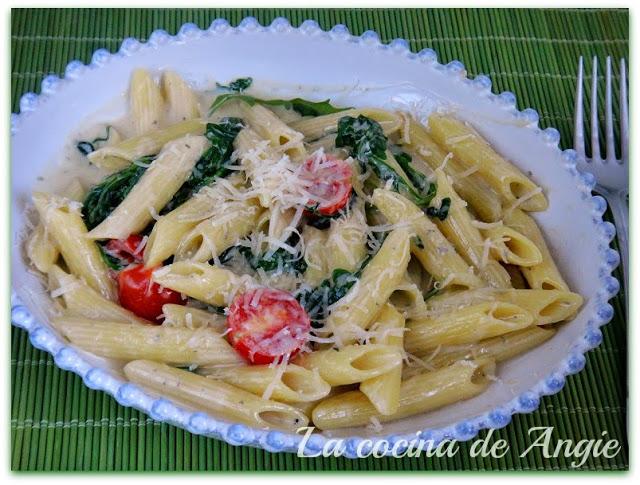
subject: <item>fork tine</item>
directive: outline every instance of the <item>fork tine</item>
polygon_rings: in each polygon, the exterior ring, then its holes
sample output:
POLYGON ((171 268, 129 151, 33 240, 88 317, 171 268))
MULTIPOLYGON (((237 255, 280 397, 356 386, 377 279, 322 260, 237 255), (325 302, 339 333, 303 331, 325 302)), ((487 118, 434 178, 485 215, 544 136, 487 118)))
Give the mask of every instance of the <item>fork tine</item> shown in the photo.
POLYGON ((606 161, 611 163, 616 160, 616 154, 614 141, 613 120, 612 95, 612 71, 611 58, 609 55, 606 60, 606 92, 605 115, 606 155, 606 161))
POLYGON ((580 55, 578 66, 574 115, 574 148, 579 158, 585 158, 584 124, 583 105, 583 57, 580 55))
POLYGON ((628 151, 629 140, 628 133, 628 108, 626 63, 624 57, 620 62, 620 124, 621 146, 621 163, 627 163, 629 158, 628 151))
POLYGON ((592 162, 601 162, 599 141, 598 112, 598 99, 597 95, 598 69, 597 65, 598 61, 596 55, 593 58, 592 76, 591 99, 591 107, 590 111, 591 121, 591 149, 592 151, 591 156, 592 162))

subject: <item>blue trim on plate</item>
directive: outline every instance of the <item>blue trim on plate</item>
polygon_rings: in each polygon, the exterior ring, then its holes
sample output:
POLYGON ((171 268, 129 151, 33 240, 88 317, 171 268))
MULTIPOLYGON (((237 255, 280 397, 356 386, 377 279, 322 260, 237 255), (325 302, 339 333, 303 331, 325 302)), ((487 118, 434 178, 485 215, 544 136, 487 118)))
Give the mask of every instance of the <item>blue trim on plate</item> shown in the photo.
MULTIPOLYGON (((27 93, 20 98, 20 113, 11 115, 12 134, 18 131, 21 119, 37 109, 39 104, 55 94, 60 85, 78 79, 87 69, 97 69, 108 64, 111 58, 129 56, 142 49, 203 37, 242 32, 261 31, 277 34, 297 30, 306 35, 327 37, 334 40, 358 43, 365 47, 388 50, 447 73, 454 81, 468 83, 480 93, 493 100, 519 120, 526 120, 528 128, 536 130, 544 142, 559 151, 560 133, 554 128, 538 129, 539 114, 533 108, 517 111, 515 94, 507 91, 497 94, 491 92, 492 83, 489 77, 481 74, 472 80, 467 78, 464 64, 456 60, 444 65, 438 63, 434 49, 424 49, 416 54, 410 51, 408 41, 398 38, 387 44, 381 43, 379 35, 373 31, 366 31, 360 36, 352 36, 346 26, 339 24, 324 32, 314 20, 306 20, 297 29, 285 18, 277 18, 268 26, 262 26, 254 17, 245 17, 235 29, 224 19, 215 19, 206 31, 191 23, 185 23, 174 37, 161 29, 154 31, 145 44, 132 37, 124 39, 118 52, 113 54, 105 49, 95 51, 88 66, 75 59, 66 66, 64 79, 50 74, 42 80, 41 94, 27 93)), ((301 435, 277 431, 253 429, 243 424, 231 423, 214 418, 204 413, 185 410, 164 398, 156 399, 147 394, 139 387, 92 366, 44 325, 38 322, 14 293, 11 302, 12 323, 28 331, 32 345, 53 355, 56 365, 79 375, 89 388, 108 392, 120 405, 138 408, 158 421, 168 422, 194 433, 221 439, 233 445, 249 445, 275 452, 296 452, 302 439, 301 435)), ((533 412, 539 408, 541 396, 558 393, 565 385, 566 377, 583 369, 586 361, 584 354, 602 343, 600 327, 610 321, 614 313, 609 301, 621 288, 612 272, 619 263, 619 254, 608 246, 615 235, 615 227, 602 219, 607 206, 604 198, 590 194, 596 183, 593 174, 577 170, 575 150, 564 150, 562 156, 566 169, 574 176, 583 199, 591 199, 594 229, 599 238, 601 258, 599 272, 602 289, 597 293, 595 311, 588 318, 586 333, 574 343, 568 355, 553 373, 519 396, 484 414, 440 429, 428 429, 417 433, 420 439, 433 439, 436 444, 444 439, 471 440, 483 429, 504 427, 509 424, 513 414, 533 412)), ((395 443, 416 438, 414 434, 366 438, 358 436, 345 439, 344 455, 354 459, 359 446, 365 451, 383 439, 390 444, 387 454, 395 443)), ((327 440, 325 436, 314 434, 306 443, 305 453, 316 456, 327 440)))

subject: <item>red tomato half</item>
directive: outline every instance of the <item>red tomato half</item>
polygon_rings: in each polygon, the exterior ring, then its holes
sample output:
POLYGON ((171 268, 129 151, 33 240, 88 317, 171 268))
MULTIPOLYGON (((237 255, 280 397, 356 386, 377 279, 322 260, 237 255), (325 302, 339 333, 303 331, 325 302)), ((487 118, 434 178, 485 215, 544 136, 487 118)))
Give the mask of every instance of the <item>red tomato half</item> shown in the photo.
POLYGON ((317 206, 317 212, 325 216, 330 216, 343 208, 348 202, 352 189, 351 179, 352 175, 352 168, 346 161, 327 155, 319 157, 312 157, 304 162, 301 178, 309 182, 308 191, 315 196, 307 205, 313 207, 317 206))
POLYGON ((269 364, 280 357, 288 354, 293 357, 308 339, 311 327, 309 317, 303 308, 292 295, 284 291, 264 288, 258 288, 237 296, 229 308, 227 319, 227 324, 229 328, 228 338, 235 350, 247 360, 254 364, 269 364))
POLYGON ((126 239, 112 239, 104 246, 107 253, 129 264, 142 261, 144 252, 144 248, 141 248, 143 237, 136 234, 132 234, 126 239))
POLYGON ((147 268, 140 264, 130 266, 122 270, 118 275, 119 291, 119 298, 121 306, 131 311, 140 317, 155 323, 159 323, 157 319, 162 313, 162 306, 165 304, 185 304, 187 300, 183 300, 180 293, 167 288, 163 288, 159 285, 151 281, 152 272, 157 268, 147 268))

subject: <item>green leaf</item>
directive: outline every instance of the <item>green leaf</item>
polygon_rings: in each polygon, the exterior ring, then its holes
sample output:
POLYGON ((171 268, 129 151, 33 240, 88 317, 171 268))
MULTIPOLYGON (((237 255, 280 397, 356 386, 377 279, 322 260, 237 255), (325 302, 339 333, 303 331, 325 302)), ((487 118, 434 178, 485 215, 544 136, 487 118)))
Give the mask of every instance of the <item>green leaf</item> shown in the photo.
POLYGON ((331 105, 329 99, 319 102, 308 101, 301 98, 296 98, 287 100, 283 99, 271 99, 267 100, 248 95, 236 93, 228 93, 217 96, 210 107, 209 116, 229 101, 234 100, 240 100, 252 106, 259 104, 269 106, 281 106, 287 109, 293 110, 304 116, 318 116, 340 112, 352 108, 338 108, 331 105))
POLYGON ((420 207, 424 207, 428 205, 436 193, 436 186, 423 178, 418 177, 418 172, 410 166, 405 157, 401 157, 403 163, 410 168, 409 178, 413 181, 412 176, 418 181, 418 192, 399 175, 387 162, 386 152, 387 148, 387 139, 381 126, 376 121, 360 114, 357 118, 349 116, 342 117, 338 122, 338 133, 336 139, 336 147, 350 147, 351 156, 355 157, 363 167, 369 166, 383 182, 391 181, 393 189, 409 198, 420 207))
POLYGON ((442 199, 441 204, 439 208, 433 207, 428 207, 426 211, 427 215, 437 218, 442 221, 443 221, 447 218, 451 204, 451 200, 448 196, 442 199))
POLYGON ((233 143, 238 133, 243 127, 242 120, 235 118, 224 118, 219 124, 208 123, 206 126, 205 135, 211 143, 211 147, 202 155, 194 167, 190 176, 167 205, 163 209, 161 213, 169 212, 179 206, 194 195, 201 188, 212 183, 216 178, 227 176, 231 171, 226 167, 233 151, 233 143))
POLYGON ((85 156, 86 156, 95 151, 96 149, 95 145, 101 142, 105 142, 109 139, 110 133, 112 127, 110 125, 106 127, 106 133, 104 137, 98 137, 91 141, 80 141, 76 144, 76 148, 85 156))
POLYGON ((122 170, 107 177, 99 184, 92 188, 87 195, 83 203, 82 212, 86 226, 90 230, 100 224, 125 198, 147 169, 145 165, 154 160, 155 155, 143 157, 122 170))
POLYGON ((109 268, 114 270, 119 271, 124 267, 128 265, 118 258, 108 254, 102 244, 98 244, 99 249, 102 257, 105 263, 109 268))
MULTIPOLYGON (((261 269, 267 272, 275 271, 279 268, 287 272, 292 272, 296 274, 303 274, 307 268, 307 264, 304 258, 294 256, 283 248, 279 248, 275 250, 263 254, 255 255, 248 246, 236 245, 226 250, 220 255, 219 259, 222 264, 226 264, 237 255, 243 256, 251 268, 255 270, 261 269)), ((294 233, 287 239, 286 244, 294 246, 299 243, 299 238, 298 234, 294 233)))
POLYGON ((253 84, 253 80, 250 76, 246 78, 239 78, 233 81, 227 85, 222 85, 216 82, 216 85, 218 88, 240 93, 246 90, 253 84))

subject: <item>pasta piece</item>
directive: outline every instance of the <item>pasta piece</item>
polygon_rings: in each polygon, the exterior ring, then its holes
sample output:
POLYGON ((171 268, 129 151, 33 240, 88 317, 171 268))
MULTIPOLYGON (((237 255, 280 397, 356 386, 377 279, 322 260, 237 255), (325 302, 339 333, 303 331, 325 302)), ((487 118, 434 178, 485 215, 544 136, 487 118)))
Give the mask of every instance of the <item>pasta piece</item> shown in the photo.
POLYGON ((254 284, 249 276, 239 276, 226 269, 215 267, 208 264, 186 261, 181 261, 163 267, 153 272, 152 280, 160 285, 214 306, 228 306, 237 292, 246 290, 250 286, 254 284))
POLYGON ((164 319, 163 325, 167 326, 182 327, 191 329, 204 328, 210 328, 218 332, 223 333, 226 329, 226 316, 216 313, 212 313, 207 311, 192 307, 176 304, 166 304, 162 307, 164 319))
POLYGON ((305 243, 304 256, 304 260, 308 264, 304 274, 304 278, 307 283, 312 286, 318 286, 325 278, 328 273, 327 266, 327 255, 326 244, 328 235, 327 231, 321 230, 313 227, 309 225, 305 225, 302 234, 305 243))
POLYGON ((399 227, 390 232, 379 250, 364 269, 359 279, 342 299, 338 301, 332 309, 326 324, 327 328, 333 332, 339 345, 346 345, 355 341, 365 328, 371 323, 391 294, 397 287, 402 280, 406 271, 410 256, 410 244, 411 230, 405 227, 399 227))
POLYGON ((125 366, 124 373, 130 381, 150 389, 177 402, 206 411, 231 422, 239 422, 260 428, 273 428, 294 431, 307 425, 308 419, 301 411, 285 404, 259 398, 248 392, 228 384, 154 362, 146 361, 133 361, 125 366))
POLYGON ((52 296, 61 299, 68 315, 84 317, 89 319, 113 321, 125 323, 148 324, 147 321, 138 317, 118 304, 105 298, 78 278, 67 273, 55 264, 49 269, 49 288, 52 296))
POLYGON ((280 376, 278 367, 273 367, 266 365, 256 365, 232 368, 200 369, 200 373, 205 372, 207 377, 223 381, 250 392, 262 397, 266 392, 270 392, 269 399, 290 403, 301 402, 314 402, 327 396, 331 390, 331 386, 321 378, 318 372, 312 371, 294 364, 286 364, 280 376))
POLYGON ((73 344, 91 353, 105 357, 125 360, 146 359, 178 365, 234 364, 243 363, 242 359, 220 334, 209 328, 203 328, 195 330, 161 325, 135 325, 112 321, 90 320, 84 317, 63 316, 53 319, 55 327, 73 344))
POLYGON ((350 109, 336 113, 303 119, 297 122, 291 123, 291 127, 295 130, 302 133, 307 140, 316 140, 337 131, 337 124, 340 118, 347 116, 355 117, 362 115, 377 121, 381 126, 387 136, 399 130, 402 124, 402 120, 400 116, 393 112, 375 108, 365 108, 361 109, 350 109))
POLYGON ((445 295, 436 295, 427 302, 428 313, 445 313, 471 305, 484 302, 492 302, 497 301, 515 304, 531 313, 537 325, 546 325, 570 319, 575 315, 583 303, 583 299, 579 294, 561 290, 516 289, 502 290, 485 288, 470 291, 456 292, 445 295))
MULTIPOLYGON (((426 364, 434 368, 441 368, 451 365, 460 360, 487 358, 499 363, 525 353, 547 341, 556 333, 555 329, 534 326, 488 339, 483 340, 477 343, 462 346, 442 347, 426 364)), ((432 349, 426 353, 434 353, 432 349)))
POLYGON ((313 424, 320 429, 325 430, 368 425, 372 416, 381 422, 386 422, 426 412, 460 401, 472 398, 486 390, 495 371, 494 361, 482 359, 477 361, 461 361, 439 370, 418 375, 401 383, 400 400, 397 411, 390 415, 381 415, 362 392, 358 391, 349 392, 324 400, 314 408, 312 415, 313 424))
POLYGON ((187 135, 201 135, 205 132, 206 121, 199 119, 194 119, 172 125, 162 129, 155 130, 145 134, 130 138, 114 145, 103 147, 89 154, 88 159, 95 165, 100 168, 111 171, 116 171, 127 167, 134 161, 144 156, 158 153, 167 143, 187 135))
POLYGON ((423 294, 417 284, 410 280, 409 276, 406 274, 403 280, 393 292, 389 298, 389 302, 406 317, 410 317, 424 313, 427 309, 423 294))
POLYGON ((131 234, 139 233, 153 220, 155 215, 167 204, 191 174, 193 168, 209 142, 202 136, 186 136, 168 143, 122 202, 113 211, 109 216, 89 233, 89 237, 95 239, 125 239, 131 234))
POLYGON ((181 239, 175 253, 175 261, 189 260, 204 262, 217 257, 225 250, 236 243, 242 238, 246 236, 255 228, 258 218, 262 211, 256 199, 242 201, 229 201, 219 208, 219 213, 201 222, 181 239))
POLYGON ((154 129, 159 128, 163 120, 164 108, 164 101, 160 89, 156 83, 151 77, 148 71, 141 69, 137 69, 133 72, 130 84, 129 97, 129 109, 132 127, 135 135, 142 135, 154 129))
POLYGON ((81 215, 79 204, 64 198, 36 191, 33 195, 33 200, 39 214, 41 222, 44 226, 47 234, 51 236, 70 270, 73 274, 84 280, 88 285, 109 300, 116 300, 116 289, 113 281, 108 274, 108 270, 96 243, 87 238, 87 230, 81 215))
POLYGON ((569 288, 559 271, 555 263, 543 236, 534 219, 522 211, 517 209, 505 214, 505 223, 509 226, 522 234, 534 243, 541 253, 542 257, 542 262, 537 265, 525 268, 520 268, 523 274, 531 288, 548 290, 552 289, 569 291, 569 288))
MULTIPOLYGON (((211 186, 203 187, 196 194, 174 210, 160 217, 155 223, 145 247, 144 254, 145 265, 149 267, 156 266, 166 259, 175 254, 182 239, 202 221, 214 216, 223 214, 225 210, 225 205, 228 201, 230 196, 226 185, 215 183, 211 186)), ((241 176, 233 175, 227 179, 234 188, 241 184, 241 176)))
POLYGON ((435 278, 439 285, 439 289, 450 288, 459 288, 464 289, 480 287, 484 284, 480 278, 474 274, 471 268, 457 252, 453 246, 444 236, 433 222, 413 203, 398 193, 383 189, 376 189, 373 194, 373 202, 391 224, 406 222, 411 225, 416 234, 417 240, 411 242, 411 252, 420 262, 427 272, 435 278))
POLYGON ((444 198, 449 198, 451 203, 447 218, 443 222, 435 217, 434 221, 440 230, 453 245, 466 262, 475 267, 480 277, 491 286, 501 288, 510 288, 510 278, 505 269, 491 257, 489 240, 483 240, 478 228, 473 225, 471 216, 466 208, 466 204, 453 189, 449 180, 442 170, 436 170, 438 190, 431 205, 440 206, 444 198))
POLYGON ((474 343, 484 339, 511 332, 530 326, 534 324, 534 317, 529 311, 512 303, 498 302, 485 302, 472 305, 446 313, 430 317, 411 319, 406 322, 408 330, 405 336, 405 349, 412 354, 442 345, 453 345, 474 343))
POLYGON ((43 273, 48 273, 59 257, 60 253, 55 241, 47 233, 44 225, 38 224, 27 240, 25 249, 28 257, 37 270, 43 273))
POLYGON ((164 71, 161 80, 161 90, 166 103, 166 122, 172 124, 193 119, 200 116, 200 111, 197 98, 194 92, 178 74, 172 71, 164 71))
POLYGON ((324 249, 326 253, 326 267, 325 274, 330 274, 336 269, 343 269, 352 272, 358 269, 360 265, 367 255, 367 244, 365 231, 363 230, 367 225, 364 210, 364 203, 360 200, 353 205, 348 214, 332 221, 327 233, 326 245, 324 249))
POLYGON ((542 211, 547 209, 548 203, 541 189, 518 169, 493 150, 491 146, 474 130, 460 121, 448 116, 430 115, 429 124, 433 138, 469 167, 477 165, 478 171, 501 196, 509 208, 518 206, 527 211, 542 211))
POLYGON ((488 229, 480 230, 485 239, 490 239, 492 243, 491 251, 496 259, 499 259, 505 263, 526 267, 534 266, 542 263, 542 255, 540 251, 532 241, 519 232, 507 226, 501 225, 501 226, 488 229))
MULTIPOLYGON (((492 222, 499 220, 502 214, 502 202, 497 192, 483 179, 482 175, 475 170, 475 165, 465 169, 464 165, 451 153, 445 152, 429 135, 424 126, 414 120, 410 120, 408 132, 409 144, 413 156, 416 161, 424 160, 432 171, 440 168, 451 177, 454 190, 468 203, 474 211, 483 221, 492 222)), ((420 164, 414 163, 415 168, 421 170, 420 164)), ((423 173, 427 174, 427 170, 421 169, 423 173)))
MULTIPOLYGON (((400 400, 400 394, 402 370, 402 361, 397 366, 383 375, 366 380, 361 383, 359 389, 371 402, 379 413, 385 415, 392 415, 397 411, 400 400)), ((391 305, 387 304, 383 308, 372 328, 377 333, 371 340, 371 344, 383 344, 397 347, 399 351, 403 352, 403 335, 405 323, 404 317, 391 305)))
MULTIPOLYGON (((60 252, 55 242, 51 236, 46 230, 41 222, 36 225, 34 230, 29 237, 25 246, 27 256, 34 266, 41 272, 46 274, 56 262, 60 254, 60 252)), ((78 178, 74 177, 64 191, 64 196, 68 199, 74 201, 82 201, 84 198, 85 190, 78 178)))
POLYGON ((287 125, 282 121, 272 112, 267 108, 258 104, 251 106, 244 103, 242 107, 244 116, 254 130, 263 138, 270 141, 271 146, 284 153, 294 160, 302 160, 306 155, 306 151, 302 143, 303 135, 287 125))
POLYGON ((368 344, 366 345, 349 345, 338 350, 330 349, 303 354, 296 359, 296 364, 311 370, 317 370, 322 379, 332 386, 344 385, 358 383, 386 374, 402 364, 402 350, 396 345, 368 344))

